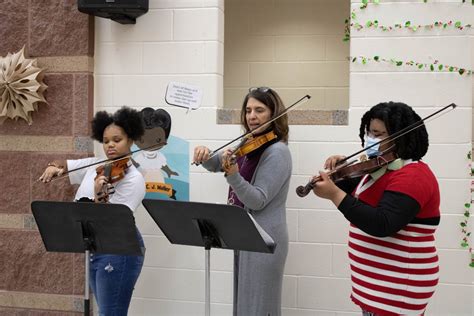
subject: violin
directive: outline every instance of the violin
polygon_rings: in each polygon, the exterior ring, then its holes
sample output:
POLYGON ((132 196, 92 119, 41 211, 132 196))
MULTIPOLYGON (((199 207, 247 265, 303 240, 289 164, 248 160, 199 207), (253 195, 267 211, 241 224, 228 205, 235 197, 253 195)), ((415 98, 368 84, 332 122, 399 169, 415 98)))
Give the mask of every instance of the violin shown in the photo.
POLYGON ((238 146, 233 150, 231 155, 225 163, 224 169, 228 169, 230 166, 235 164, 237 158, 244 156, 250 153, 259 148, 265 144, 277 138, 277 136, 272 129, 272 131, 266 133, 262 135, 255 137, 248 137, 244 138, 238 146))
MULTIPOLYGON (((356 164, 346 164, 329 172, 328 174, 331 180, 335 182, 344 179, 360 177, 360 176, 371 173, 397 159, 397 155, 393 152, 389 152, 384 154, 356 164)), ((424 121, 450 108, 455 109, 457 105, 452 103, 439 110, 423 118, 404 128, 373 144, 354 153, 338 162, 341 164, 347 161, 351 158, 374 146, 392 141, 424 125, 424 121)), ((318 176, 305 185, 297 187, 296 192, 298 196, 303 197, 307 195, 314 187, 317 182, 321 180, 321 176, 318 176)))
POLYGON ((250 138, 246 138, 244 142, 235 149, 234 148, 233 155, 234 155, 238 158, 239 157, 244 156, 253 151, 259 148, 263 145, 277 138, 277 136, 274 132, 273 130, 271 131, 259 136, 250 138))
MULTIPOLYGON (((379 156, 374 157, 370 159, 356 163, 350 164, 346 164, 332 170, 328 174, 329 178, 334 182, 337 182, 342 180, 360 177, 366 174, 369 174, 387 165, 394 160, 398 159, 398 155, 392 151, 379 156)), ((304 197, 309 194, 316 184, 316 183, 322 179, 320 175, 319 177, 314 178, 304 186, 297 186, 296 192, 299 197, 304 197)))
POLYGON ((105 176, 107 179, 107 183, 99 194, 99 202, 108 202, 109 195, 113 194, 115 192, 112 184, 119 181, 125 177, 126 171, 132 163, 129 157, 127 157, 107 163, 96 168, 96 172, 97 174, 94 180, 101 176, 105 176))
MULTIPOLYGON (((269 125, 273 122, 285 115, 296 106, 300 104, 304 101, 308 101, 311 97, 310 95, 306 95, 297 101, 291 105, 275 117, 252 129, 228 142, 220 147, 210 152, 209 159, 215 156, 222 149, 239 140, 242 140, 237 148, 239 148, 247 142, 249 137, 253 137, 253 133, 257 130, 269 125)), ((199 165, 200 163, 196 162, 192 162, 191 165, 199 165)), ((253 145, 248 145, 249 149, 253 147, 253 145)), ((254 147, 251 151, 256 149, 254 147)), ((257 148, 261 146, 260 144, 257 148)), ((254 137, 257 138, 259 137, 254 137)), ((244 155, 246 154, 241 154, 244 155)))
POLYGON ((100 176, 105 175, 109 183, 114 183, 124 178, 125 177, 125 173, 128 168, 131 164, 131 159, 128 157, 122 159, 111 162, 100 166, 95 169, 97 174, 95 178, 96 180, 100 176))

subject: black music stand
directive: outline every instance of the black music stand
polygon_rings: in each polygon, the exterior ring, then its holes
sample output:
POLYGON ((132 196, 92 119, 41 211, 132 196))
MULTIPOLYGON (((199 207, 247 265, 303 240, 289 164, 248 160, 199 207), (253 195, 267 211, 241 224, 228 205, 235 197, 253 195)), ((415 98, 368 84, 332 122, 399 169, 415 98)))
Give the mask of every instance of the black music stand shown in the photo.
POLYGON ((127 206, 119 204, 103 204, 87 202, 80 203, 72 202, 32 201, 31 205, 32 211, 44 244, 47 251, 77 253, 85 253, 85 282, 84 305, 84 315, 89 315, 90 306, 89 293, 89 253, 101 253, 123 255, 143 255, 138 241, 134 218, 131 211, 127 206))
POLYGON ((167 238, 172 244, 176 244, 205 247, 205 315, 210 316, 210 248, 216 248, 268 253, 273 253, 276 245, 272 238, 259 226, 248 212, 239 206, 205 203, 161 200, 143 199, 143 205, 167 238))

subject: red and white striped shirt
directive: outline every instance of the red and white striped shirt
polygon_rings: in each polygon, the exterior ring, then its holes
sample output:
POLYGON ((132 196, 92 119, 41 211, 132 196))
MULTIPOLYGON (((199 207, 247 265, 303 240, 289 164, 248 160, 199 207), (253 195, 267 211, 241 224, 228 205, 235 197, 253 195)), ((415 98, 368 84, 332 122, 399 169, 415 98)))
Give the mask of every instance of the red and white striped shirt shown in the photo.
POLYGON ((369 185, 365 185, 363 190, 358 189, 357 196, 359 200, 374 207, 378 204, 384 191, 391 191, 405 194, 416 200, 420 206, 420 210, 414 221, 390 237, 374 237, 364 232, 351 224, 349 236, 349 256, 351 269, 352 291, 351 299, 365 310, 381 315, 422 315, 437 285, 439 276, 438 256, 435 245, 434 233, 437 227, 430 219, 439 218, 439 188, 435 177, 427 165, 422 162, 414 162, 406 165, 398 170, 388 172, 376 181, 369 185))

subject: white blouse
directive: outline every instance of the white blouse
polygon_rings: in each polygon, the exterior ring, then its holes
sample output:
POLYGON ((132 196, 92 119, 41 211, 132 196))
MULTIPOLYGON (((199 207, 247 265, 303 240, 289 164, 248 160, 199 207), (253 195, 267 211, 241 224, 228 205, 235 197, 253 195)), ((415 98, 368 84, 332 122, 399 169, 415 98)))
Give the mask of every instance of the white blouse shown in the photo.
MULTIPOLYGON (((113 184, 115 191, 109 198, 110 203, 127 205, 133 213, 141 203, 145 196, 146 190, 145 181, 141 173, 132 164, 127 170, 124 178, 113 184)), ((80 184, 75 196, 75 201, 76 201, 83 197, 94 199, 94 180, 97 174, 96 169, 98 165, 93 166, 69 173, 69 177, 71 184, 80 184)), ((74 160, 67 160, 67 166, 68 170, 72 170, 78 168, 100 161, 100 159, 93 157, 94 158, 89 158, 74 160)))

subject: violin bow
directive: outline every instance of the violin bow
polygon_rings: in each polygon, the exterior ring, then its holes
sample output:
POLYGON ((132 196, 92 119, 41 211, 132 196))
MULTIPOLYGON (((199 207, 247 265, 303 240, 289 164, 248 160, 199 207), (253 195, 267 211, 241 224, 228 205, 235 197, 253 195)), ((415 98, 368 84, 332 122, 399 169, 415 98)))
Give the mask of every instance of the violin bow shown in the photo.
POLYGON ((458 106, 454 103, 452 103, 439 110, 423 118, 395 133, 379 141, 348 156, 338 162, 336 165, 342 164, 343 163, 357 155, 364 152, 368 149, 380 144, 384 144, 396 139, 424 125, 424 121, 425 121, 442 112, 449 108, 455 109, 458 106))
MULTIPOLYGON (((129 153, 116 158, 110 159, 106 159, 84 166, 69 170, 59 176, 53 177, 50 181, 61 179, 73 172, 87 168, 104 163, 114 162, 129 158, 134 154, 138 152, 153 149, 156 147, 160 147, 156 149, 158 149, 166 145, 168 143, 166 141, 162 142, 159 142, 150 146, 132 151, 129 153)), ((39 181, 39 178, 38 180, 35 181, 39 181)))
MULTIPOLYGON (((216 149, 211 152, 210 151, 209 159, 213 157, 222 149, 233 143, 238 140, 242 139, 241 145, 240 143, 239 146, 243 145, 243 143, 245 143, 247 137, 254 134, 253 133, 254 131, 270 124, 280 118, 286 114, 297 105, 299 105, 302 101, 306 101, 310 99, 312 97, 309 95, 305 95, 305 96, 301 98, 295 102, 275 117, 267 121, 255 128, 237 137, 216 149)), ((197 165, 199 164, 194 162, 191 164, 197 165)))

